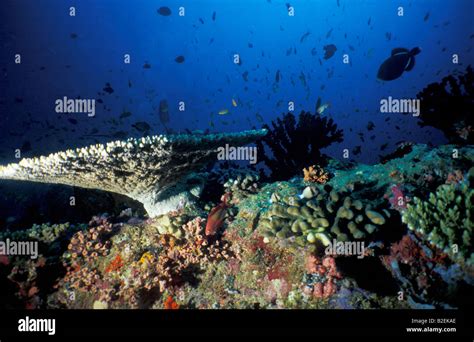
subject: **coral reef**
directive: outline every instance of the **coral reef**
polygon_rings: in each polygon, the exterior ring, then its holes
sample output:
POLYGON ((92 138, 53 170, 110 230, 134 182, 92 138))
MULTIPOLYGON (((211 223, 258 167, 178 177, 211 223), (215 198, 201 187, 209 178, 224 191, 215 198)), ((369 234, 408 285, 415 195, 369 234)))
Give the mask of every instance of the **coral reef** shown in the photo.
POLYGON ((318 166, 314 165, 311 166, 303 169, 304 181, 309 182, 324 184, 328 181, 329 177, 328 173, 322 168, 318 166))
POLYGON ((409 229, 414 231, 419 234, 431 244, 446 253, 455 260, 467 263, 469 265, 474 265, 474 250, 472 241, 474 222, 474 189, 470 188, 467 183, 457 185, 443 185, 439 186, 435 193, 430 193, 428 200, 423 200, 419 198, 415 197, 412 204, 407 204, 407 209, 403 214, 402 221, 407 224, 409 229))
POLYGON ((305 198, 285 197, 281 201, 274 203, 259 223, 266 229, 261 232, 266 238, 277 237, 283 239, 292 238, 299 245, 303 246, 307 243, 313 244, 318 243, 326 246, 330 244, 332 240, 345 241, 363 239, 377 231, 392 215, 383 204, 378 205, 363 199, 358 199, 347 190, 336 191, 328 185, 318 189, 314 189, 312 195, 305 198))
POLYGON ((468 303, 474 282, 470 239, 472 227, 473 147, 449 145, 432 148, 422 145, 412 145, 409 152, 376 165, 350 164, 330 161, 324 169, 332 175, 324 184, 305 181, 302 176, 279 182, 263 182, 247 170, 215 172, 215 176, 203 176, 212 183, 214 196, 150 219, 131 209, 109 215, 96 216, 87 224, 39 224, 23 231, 1 231, 0 238, 39 241, 39 259, 33 260, 18 256, 0 256, 0 285, 7 295, 8 301, 3 307, 52 308, 85 308, 104 309, 127 308, 179 309, 196 308, 304 308, 317 309, 340 308, 456 308, 468 303), (325 244, 346 241, 366 249, 345 253, 328 252, 325 244), (459 251, 454 255, 448 247, 458 243, 459 251), (404 300, 398 299, 399 290, 403 292, 404 300), (401 215, 412 229, 402 222, 401 215), (419 231, 421 221, 425 232, 419 231))
POLYGON ((463 143, 474 144, 474 117, 472 114, 474 111, 474 72, 472 67, 468 66, 465 73, 457 77, 450 75, 445 77, 438 83, 431 83, 416 96, 421 100, 420 126, 431 126, 441 130, 446 136, 451 143, 463 143))
POLYGON ((258 155, 260 159, 271 171, 271 178, 274 180, 283 180, 291 178, 300 170, 307 166, 308 160, 324 166, 326 162, 326 157, 321 153, 321 149, 325 148, 335 142, 341 142, 343 139, 343 133, 330 118, 317 115, 302 111, 299 116, 297 122, 294 114, 288 113, 272 122, 272 128, 266 125, 264 127, 269 133, 257 141, 258 155), (266 152, 265 147, 270 148, 271 156, 266 152))
POLYGON ((158 136, 152 136, 135 139, 131 138, 125 141, 118 141, 50 154, 49 156, 30 159, 23 159, 18 163, 0 167, 0 179, 26 180, 38 182, 62 184, 102 190, 122 194, 141 202, 150 216, 157 216, 176 209, 193 200, 199 194, 204 179, 192 173, 199 170, 208 163, 216 160, 217 147, 227 144, 234 146, 248 144, 265 135, 265 129, 235 133, 158 136))

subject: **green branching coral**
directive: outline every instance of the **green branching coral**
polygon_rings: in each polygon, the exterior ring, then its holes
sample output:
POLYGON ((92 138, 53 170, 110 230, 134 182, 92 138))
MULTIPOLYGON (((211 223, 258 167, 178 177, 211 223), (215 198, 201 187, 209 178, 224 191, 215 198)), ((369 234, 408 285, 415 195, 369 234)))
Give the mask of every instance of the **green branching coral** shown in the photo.
POLYGON ((407 224, 410 230, 413 230, 421 235, 433 245, 447 253, 454 261, 463 261, 470 265, 474 265, 474 251, 472 243, 472 238, 474 223, 474 190, 465 183, 456 185, 442 185, 438 187, 435 193, 430 193, 428 200, 424 201, 415 197, 412 203, 407 205, 407 209, 403 214, 402 218, 403 222, 407 224))
POLYGON ((275 237, 283 239, 287 238, 294 239, 298 245, 314 244, 319 243, 326 246, 334 239, 342 241, 360 240, 377 231, 379 227, 385 224, 391 215, 388 210, 374 207, 366 201, 353 198, 348 192, 313 188, 307 187, 299 198, 290 197, 280 200, 277 195, 272 197, 275 201, 259 224, 264 227, 262 234, 267 238, 275 237))

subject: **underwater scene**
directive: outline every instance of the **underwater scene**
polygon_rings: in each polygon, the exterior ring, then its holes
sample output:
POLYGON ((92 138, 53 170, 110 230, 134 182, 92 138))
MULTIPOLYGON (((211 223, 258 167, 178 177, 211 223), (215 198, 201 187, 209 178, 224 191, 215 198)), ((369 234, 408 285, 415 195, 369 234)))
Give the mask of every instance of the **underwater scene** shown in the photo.
POLYGON ((3 0, 0 15, 0 307, 4 309, 458 309, 474 304, 474 69, 473 0, 239 0, 126 1, 122 0, 3 0))

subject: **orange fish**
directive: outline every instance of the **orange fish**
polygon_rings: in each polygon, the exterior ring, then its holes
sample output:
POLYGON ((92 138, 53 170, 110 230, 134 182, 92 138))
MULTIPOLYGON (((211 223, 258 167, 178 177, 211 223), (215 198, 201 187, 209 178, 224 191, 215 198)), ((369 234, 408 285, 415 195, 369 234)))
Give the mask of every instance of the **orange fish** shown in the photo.
POLYGON ((218 205, 211 210, 208 216, 205 231, 205 236, 210 236, 215 235, 218 230, 222 225, 224 221, 226 215, 226 211, 228 207, 227 201, 230 194, 226 193, 223 197, 223 201, 218 205))

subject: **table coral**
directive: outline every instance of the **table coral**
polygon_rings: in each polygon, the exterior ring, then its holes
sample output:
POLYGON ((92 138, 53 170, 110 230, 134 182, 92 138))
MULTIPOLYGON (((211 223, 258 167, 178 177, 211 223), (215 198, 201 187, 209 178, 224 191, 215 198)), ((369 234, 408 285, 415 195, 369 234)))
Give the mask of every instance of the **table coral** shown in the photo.
POLYGON ((157 216, 176 209, 193 200, 199 192, 204 180, 192 172, 201 170, 208 163, 216 160, 217 148, 228 144, 232 146, 245 145, 267 134, 265 130, 254 130, 235 133, 184 135, 169 135, 150 136, 137 139, 131 138, 124 141, 117 141, 59 152, 37 158, 25 158, 18 163, 0 166, 0 179, 9 179, 61 184, 102 190, 122 194, 141 202, 150 216, 157 216))

